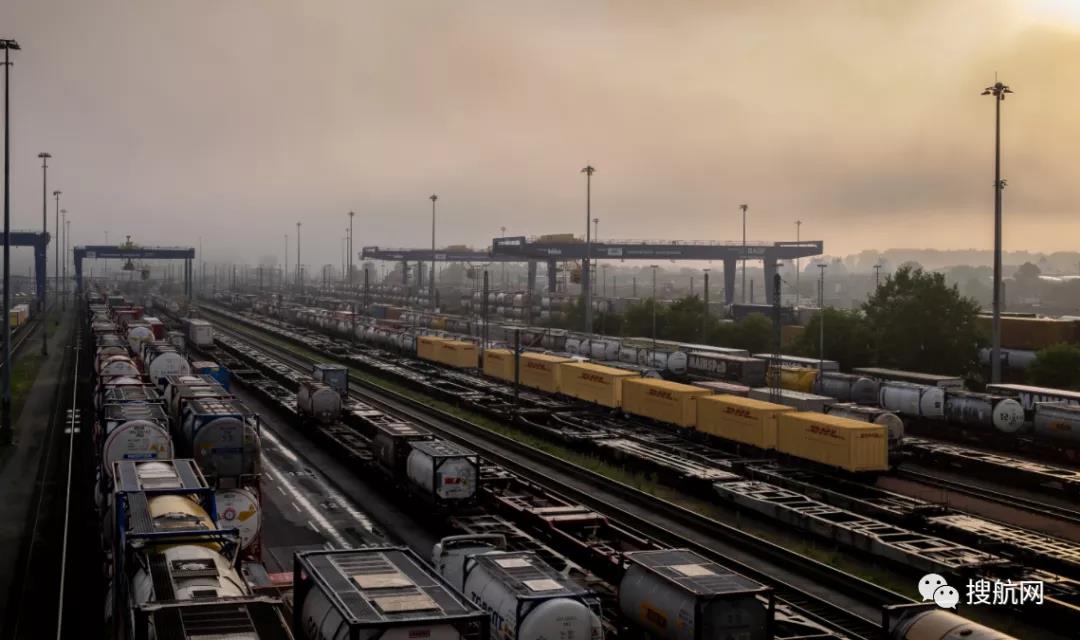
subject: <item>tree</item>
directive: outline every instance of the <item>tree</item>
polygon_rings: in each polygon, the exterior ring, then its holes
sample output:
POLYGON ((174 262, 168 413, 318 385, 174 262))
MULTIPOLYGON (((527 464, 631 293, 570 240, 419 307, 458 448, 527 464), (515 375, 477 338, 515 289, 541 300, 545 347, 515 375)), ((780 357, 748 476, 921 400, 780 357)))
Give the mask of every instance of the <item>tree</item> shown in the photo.
POLYGON ((1013 276, 1016 281, 1029 283, 1038 279, 1041 274, 1040 268, 1031 262, 1026 262, 1019 266, 1013 276))
POLYGON ((735 340, 734 346, 748 350, 751 354, 775 351, 776 337, 772 321, 764 315, 759 313, 752 313, 736 323, 735 340))
POLYGON ((1080 390, 1080 348, 1070 344, 1060 343, 1045 348, 1037 352, 1036 357, 1027 373, 1028 381, 1035 385, 1065 389, 1080 390))
POLYGON ((978 369, 978 349, 981 338, 976 327, 976 317, 980 308, 974 300, 961 296, 956 286, 947 287, 943 273, 929 273, 905 265, 888 277, 863 306, 868 329, 873 336, 874 354, 879 365, 917 371, 959 375, 978 369))
POLYGON ((664 314, 664 320, 661 334, 664 339, 675 340, 683 342, 700 342, 705 321, 706 309, 703 300, 696 295, 690 295, 677 300, 667 307, 664 314))
MULTIPOLYGON (((653 310, 655 302, 651 297, 636 303, 630 305, 625 312, 622 324, 624 335, 639 337, 653 337, 653 310)), ((657 338, 660 338, 666 310, 663 306, 656 305, 656 320, 657 338)))
MULTIPOLYGON (((848 370, 854 367, 875 365, 874 350, 874 339, 866 320, 861 312, 828 308, 824 309, 825 327, 824 337, 825 343, 824 357, 838 362, 843 370, 848 370)), ((796 339, 791 348, 792 353, 802 356, 820 358, 821 314, 817 314, 807 323, 806 330, 796 339)))

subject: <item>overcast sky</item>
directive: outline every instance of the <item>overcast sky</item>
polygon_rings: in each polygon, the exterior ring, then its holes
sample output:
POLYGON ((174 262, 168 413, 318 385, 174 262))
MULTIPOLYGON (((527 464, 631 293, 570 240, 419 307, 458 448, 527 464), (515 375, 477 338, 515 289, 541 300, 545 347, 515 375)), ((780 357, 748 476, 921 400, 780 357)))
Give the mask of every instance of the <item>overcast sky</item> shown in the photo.
POLYGON ((1080 1, 930 0, 683 2, 644 0, 514 2, 257 0, 5 0, 0 3, 0 36, 19 40, 12 77, 12 202, 15 227, 40 226, 41 187, 40 150, 53 153, 49 190, 61 189, 78 244, 131 235, 140 244, 197 244, 200 234, 207 259, 240 262, 283 251, 284 236, 302 222, 304 264, 339 263, 347 210, 356 211, 355 245, 422 246, 430 243, 430 193, 439 194, 438 243, 485 246, 494 235, 584 231, 584 164, 594 164, 593 205, 602 237, 739 240, 739 203, 750 203, 750 240, 793 240, 799 218, 804 239, 823 239, 831 255, 889 247, 970 248, 992 245, 993 101, 978 94, 997 74, 1017 92, 1003 104, 1006 249, 1074 250, 1080 242, 1080 1))

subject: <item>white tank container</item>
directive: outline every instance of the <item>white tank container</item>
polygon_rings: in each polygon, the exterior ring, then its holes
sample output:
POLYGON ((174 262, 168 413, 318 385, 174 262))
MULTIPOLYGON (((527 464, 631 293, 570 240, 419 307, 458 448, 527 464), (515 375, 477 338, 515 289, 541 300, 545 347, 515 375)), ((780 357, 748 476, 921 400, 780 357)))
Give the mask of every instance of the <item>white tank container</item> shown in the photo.
POLYGON ((315 420, 323 424, 335 423, 341 414, 342 403, 340 394, 326 384, 312 380, 305 380, 300 383, 296 396, 298 410, 305 418, 315 420))
POLYGON ((438 440, 412 442, 406 464, 407 476, 412 484, 424 495, 435 501, 456 501, 469 500, 475 497, 479 483, 479 464, 477 455, 473 452, 449 442, 438 440))
POLYGON ((1015 433, 1024 428, 1025 417, 1022 405, 1014 399, 987 394, 968 392, 949 392, 945 399, 945 416, 950 422, 973 427, 993 428, 1004 433, 1015 433))
POLYGON ((522 551, 508 552, 493 549, 481 540, 471 541, 465 536, 444 539, 436 546, 433 560, 436 568, 451 585, 461 590, 465 597, 479 604, 490 613, 492 637, 508 640, 536 640, 563 639, 600 640, 603 636, 602 622, 590 606, 594 601, 593 595, 562 576, 533 552, 522 551))
POLYGON ((1035 437, 1070 443, 1075 446, 1080 444, 1080 406, 1074 405, 1064 402, 1044 402, 1035 404, 1034 425, 1035 437))
POLYGON ((127 340, 132 352, 139 353, 141 344, 153 341, 154 337, 152 329, 147 325, 136 325, 129 328, 127 335, 127 340))
MULTIPOLYGON (((241 597, 249 594, 242 586, 246 584, 224 556, 212 549, 196 545, 179 545, 166 548, 163 552, 167 566, 203 565, 214 570, 195 572, 184 577, 173 579, 174 599, 182 601, 208 597, 212 591, 215 597, 241 597)), ((131 594, 135 603, 141 605, 154 601, 154 589, 152 577, 148 571, 140 568, 131 578, 131 594)))
POLYGON ((639 349, 633 346, 621 345, 620 347, 618 361, 629 364, 640 364, 638 356, 639 349))
POLYGON ((138 378, 140 375, 139 369, 132 359, 126 356, 110 356, 101 361, 98 373, 99 378, 103 379, 107 378, 128 377, 138 378))
POLYGON ((238 529, 242 548, 247 549, 258 539, 262 524, 261 511, 258 499, 251 490, 239 488, 217 490, 215 494, 218 517, 216 524, 220 529, 238 529))
POLYGON ((151 382, 159 385, 161 380, 167 376, 176 375, 186 375, 191 373, 190 363, 178 352, 169 347, 169 350, 159 349, 149 349, 149 358, 145 363, 147 374, 151 382))
POLYGON ((902 442, 904 434, 904 424, 901 418, 894 413, 877 407, 863 406, 852 403, 839 403, 827 407, 826 412, 831 415, 878 424, 886 427, 888 431, 889 449, 893 450, 899 447, 902 442))
POLYGON ((582 339, 576 336, 567 336, 565 343, 566 352, 572 355, 588 355, 581 353, 582 339))
POLYGON ((943 388, 900 382, 882 381, 879 391, 879 405, 883 408, 901 415, 939 419, 944 418, 944 407, 945 393, 943 388))
POLYGON ((178 446, 198 463, 200 468, 208 478, 236 478, 257 474, 260 465, 259 436, 255 426, 248 418, 250 413, 241 403, 231 400, 205 400, 195 399, 186 403, 183 409, 183 418, 177 433, 178 446))
POLYGON ((107 476, 112 477, 114 463, 125 460, 170 460, 174 457, 173 444, 166 425, 156 421, 140 419, 133 419, 105 425, 105 440, 102 447, 102 466, 107 476))
POLYGON ((611 338, 595 338, 589 341, 590 345, 589 353, 593 359, 604 361, 617 361, 621 345, 619 341, 611 338))
POLYGON ((878 403, 879 389, 879 383, 875 380, 867 377, 843 373, 826 371, 819 375, 814 384, 816 393, 832 397, 843 403, 854 403, 862 405, 870 405, 878 403))

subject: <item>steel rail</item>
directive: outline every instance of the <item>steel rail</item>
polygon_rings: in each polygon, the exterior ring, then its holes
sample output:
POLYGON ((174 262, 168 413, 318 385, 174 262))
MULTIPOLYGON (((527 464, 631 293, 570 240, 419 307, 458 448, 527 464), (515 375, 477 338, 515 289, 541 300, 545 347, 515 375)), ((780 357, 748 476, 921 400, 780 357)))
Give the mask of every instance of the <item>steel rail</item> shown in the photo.
MULTIPOLYGON (((880 621, 867 618, 710 547, 701 540, 714 539, 752 549, 754 553, 780 566, 797 567, 802 576, 845 596, 876 608, 886 605, 912 602, 908 598, 715 520, 518 442, 351 373, 349 377, 362 386, 351 394, 366 402, 407 417, 453 440, 471 447, 490 459, 546 487, 559 487, 553 493, 560 494, 650 535, 666 544, 692 548, 743 574, 773 587, 779 601, 792 605, 814 621, 857 638, 874 638, 880 633, 880 621), (696 540, 658 524, 654 518, 659 514, 698 535, 696 540), (581 484, 583 488, 575 487, 534 467, 537 461, 581 484), (621 506, 596 495, 599 487, 628 506, 621 506), (496 447, 518 454, 535 464, 526 464, 499 451, 496 447), (495 443, 495 447, 478 442, 477 438, 495 443), (637 514, 626 507, 636 507, 641 511, 637 514), (466 430, 468 438, 453 428, 466 430)), ((230 316, 229 321, 244 323, 245 329, 214 327, 259 347, 304 372, 309 362, 251 332, 264 330, 230 316)), ((211 307, 202 306, 208 312, 220 316, 224 314, 211 307)))

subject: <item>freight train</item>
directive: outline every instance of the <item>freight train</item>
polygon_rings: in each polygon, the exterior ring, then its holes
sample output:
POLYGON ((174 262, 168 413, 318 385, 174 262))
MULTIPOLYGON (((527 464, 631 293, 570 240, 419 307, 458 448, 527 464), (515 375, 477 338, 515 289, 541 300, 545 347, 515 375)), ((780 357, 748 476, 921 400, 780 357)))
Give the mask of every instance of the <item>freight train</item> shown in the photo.
POLYGON ((189 617, 203 615, 218 603, 254 620, 258 615, 285 638, 289 630, 279 601, 254 594, 240 574, 240 560, 258 556, 260 531, 258 418, 212 379, 193 375, 187 358, 164 340, 164 325, 118 297, 105 298, 91 291, 87 297, 86 311, 93 342, 94 418, 92 436, 96 466, 95 493, 106 563, 104 570, 111 607, 106 620, 114 637, 159 638, 169 629, 182 627, 189 617))

